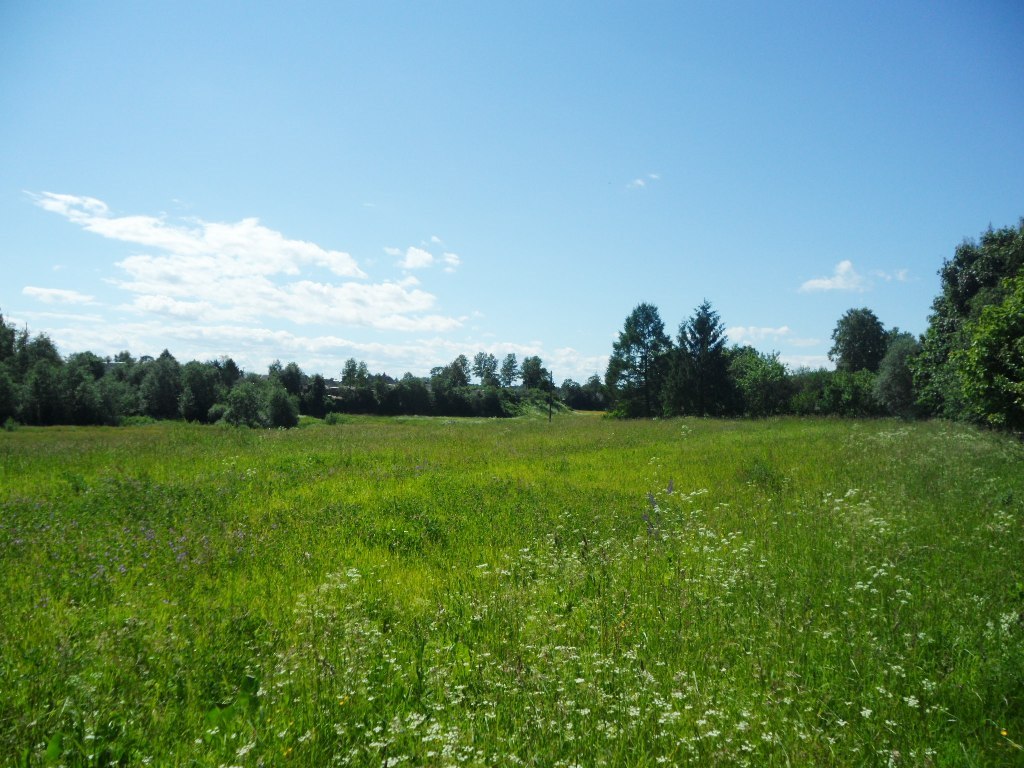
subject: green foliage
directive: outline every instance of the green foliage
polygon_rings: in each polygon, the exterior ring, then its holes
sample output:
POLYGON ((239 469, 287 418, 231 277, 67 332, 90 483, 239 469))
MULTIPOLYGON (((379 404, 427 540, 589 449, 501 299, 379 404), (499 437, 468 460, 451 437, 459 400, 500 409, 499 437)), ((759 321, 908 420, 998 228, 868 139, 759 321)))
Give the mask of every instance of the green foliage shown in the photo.
POLYGON ((607 399, 604 385, 599 377, 595 374, 588 378, 585 384, 580 384, 571 379, 565 379, 559 389, 559 396, 568 407, 574 410, 593 411, 603 411, 607 409, 607 399))
POLYGON ((207 422, 210 410, 222 397, 224 391, 221 382, 221 373, 214 364, 191 361, 181 368, 181 394, 179 400, 179 410, 181 417, 188 421, 207 422))
POLYGON ((368 368, 365 362, 361 361, 357 361, 353 358, 349 358, 344 364, 342 372, 341 383, 348 387, 364 387, 369 385, 370 381, 370 376, 368 368))
POLYGON ((966 324, 965 332, 969 340, 969 346, 955 355, 954 361, 959 372, 964 398, 974 418, 990 425, 1024 432, 1024 276, 1005 281, 1001 291, 1004 296, 1001 302, 984 306, 977 320, 966 324))
POLYGON ((979 242, 965 240, 956 250, 952 260, 945 261, 940 271, 942 291, 933 302, 928 327, 922 341, 922 350, 912 363, 914 382, 919 404, 927 413, 952 418, 977 418, 979 412, 963 390, 965 379, 957 368, 971 342, 971 335, 966 326, 980 318, 985 306, 1001 304, 1010 284, 1007 280, 1024 275, 1024 218, 1016 228, 1008 227, 983 233, 979 242))
POLYGON ((435 393, 440 392, 447 392, 468 386, 470 381, 470 367, 468 359, 464 355, 460 355, 446 366, 434 368, 431 372, 431 386, 435 393))
POLYGON ((326 383, 322 375, 316 374, 310 378, 309 386, 304 389, 300 402, 300 411, 304 414, 319 418, 323 418, 326 414, 328 405, 326 383))
POLYGON ((489 387, 496 387, 500 385, 498 374, 498 362, 493 354, 482 352, 478 352, 475 356, 473 361, 472 368, 473 373, 479 378, 481 385, 489 387))
POLYGON ((837 371, 852 373, 863 370, 877 372, 888 345, 889 339, 882 324, 873 311, 867 308, 849 309, 840 319, 832 333, 833 345, 829 352, 829 358, 835 362, 837 371))
POLYGON ((17 334, 16 328, 4 319, 2 312, 0 312, 0 364, 13 358, 15 354, 15 346, 17 334))
POLYGON ((157 359, 144 364, 144 372, 140 387, 140 395, 144 414, 157 419, 174 419, 180 415, 179 404, 182 393, 182 377, 181 366, 166 348, 157 359))
POLYGON ((889 414, 903 418, 913 417, 917 412, 916 399, 913 384, 912 361, 921 352, 921 346, 910 333, 902 333, 893 337, 880 364, 874 392, 876 398, 889 414))
POLYGON ((0 364, 0 420, 4 420, 15 417, 19 411, 19 389, 10 376, 5 365, 0 364))
POLYGON ((86 361, 72 359, 62 367, 61 396, 63 403, 63 420, 73 424, 82 425, 112 423, 104 411, 104 402, 98 385, 86 361))
POLYGON ((521 374, 516 355, 510 352, 502 361, 499 376, 500 384, 504 387, 510 387, 520 378, 521 374))
POLYGON ((205 418, 205 422, 213 424, 225 421, 230 407, 225 403, 216 403, 211 406, 205 418))
POLYGON ((38 334, 32 338, 27 329, 23 329, 16 333, 14 357, 9 360, 10 369, 16 380, 25 381, 33 367, 39 362, 45 362, 57 368, 63 365, 63 361, 51 339, 45 334, 38 334))
POLYGON ((268 391, 265 396, 267 401, 267 418, 270 426, 281 428, 290 428, 298 426, 299 420, 299 411, 297 399, 278 383, 272 381, 266 388, 268 391))
POLYGON ((800 415, 867 417, 885 415, 885 409, 876 396, 876 383, 878 375, 866 370, 854 372, 822 370, 796 372, 791 378, 792 395, 790 401, 790 412, 800 415))
POLYGON ((234 361, 229 357, 224 357, 213 363, 220 373, 222 386, 225 391, 233 387, 236 382, 242 378, 242 372, 234 361))
POLYGON ((267 404, 261 384, 257 379, 247 378, 238 383, 229 393, 227 399, 227 410, 223 417, 225 421, 236 426, 265 427, 270 425, 270 419, 267 410, 267 404))
POLYGON ((623 329, 614 342, 605 377, 606 386, 617 414, 628 417, 650 417, 660 412, 660 398, 667 366, 667 356, 671 348, 671 342, 664 329, 664 324, 656 307, 647 303, 641 303, 635 307, 625 320, 623 329))
POLYGON ((693 316, 680 326, 677 345, 672 355, 670 371, 663 392, 664 410, 667 415, 721 416, 736 410, 733 383, 729 376, 725 345, 727 340, 724 325, 708 301, 704 301, 695 311, 693 316))
POLYGON ((777 353, 761 354, 750 346, 732 350, 729 356, 729 375, 735 383, 742 401, 742 412, 750 416, 761 417, 784 413, 788 405, 790 393, 789 380, 785 366, 779 362, 777 353))
POLYGON ((282 368, 277 378, 288 393, 297 398, 301 396, 304 388, 304 383, 306 378, 298 364, 294 362, 290 362, 282 368))
POLYGON ((520 373, 523 386, 527 389, 546 389, 550 384, 550 373, 543 365, 541 358, 538 356, 527 356, 522 362, 520 373))
POLYGON ((60 423, 64 417, 64 400, 62 396, 61 377, 61 364, 44 357, 35 361, 28 373, 22 392, 20 408, 21 420, 28 424, 39 425, 50 425, 60 423))

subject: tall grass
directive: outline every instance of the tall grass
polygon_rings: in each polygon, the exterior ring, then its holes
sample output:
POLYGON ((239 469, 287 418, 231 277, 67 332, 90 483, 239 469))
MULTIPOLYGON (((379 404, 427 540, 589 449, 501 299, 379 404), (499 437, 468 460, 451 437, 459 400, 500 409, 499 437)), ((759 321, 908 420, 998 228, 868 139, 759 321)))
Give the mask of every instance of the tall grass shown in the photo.
POLYGON ((621 422, 562 415, 553 422, 358 418, 291 431, 250 431, 165 424, 119 429, 22 429, 0 437, 0 765, 638 765, 1021 765, 1024 724, 1024 449, 1004 438, 949 424, 802 420, 621 422))

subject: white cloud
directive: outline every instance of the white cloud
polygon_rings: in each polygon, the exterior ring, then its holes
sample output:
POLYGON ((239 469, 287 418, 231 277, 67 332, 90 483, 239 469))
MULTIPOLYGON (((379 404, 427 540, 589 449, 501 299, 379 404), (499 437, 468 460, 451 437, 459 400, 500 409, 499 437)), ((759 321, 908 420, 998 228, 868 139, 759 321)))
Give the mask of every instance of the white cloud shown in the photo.
POLYGON ((451 273, 455 271, 457 267, 461 265, 461 259, 457 254, 449 252, 445 252, 442 257, 442 259, 445 264, 445 272, 451 273))
POLYGON ((420 269, 431 266, 434 262, 434 256, 429 252, 411 245, 406 251, 404 258, 399 262, 399 266, 403 269, 420 269))
POLYGON ((248 218, 236 223, 212 223, 191 219, 191 226, 169 224, 162 218, 140 215, 114 217, 104 202, 93 198, 45 192, 32 196, 39 207, 61 215, 87 230, 108 238, 156 248, 172 253, 175 257, 192 257, 207 256, 230 268, 263 274, 298 274, 303 265, 323 266, 340 277, 366 277, 350 255, 341 251, 327 250, 313 243, 285 238, 282 234, 261 225, 257 218, 248 218))
POLYGON ((602 378, 608 366, 608 355, 586 355, 571 347, 566 347, 554 350, 549 359, 544 358, 544 364, 552 373, 555 378, 555 383, 559 385, 567 378, 572 378, 579 383, 585 383, 590 376, 596 374, 602 378))
POLYGON ((626 189, 642 189, 648 186, 651 182, 655 182, 661 179, 661 175, 658 173, 648 173, 643 176, 635 178, 626 184, 626 189))
POLYGON ((891 273, 881 270, 874 270, 871 274, 887 282, 909 282, 909 270, 904 268, 891 273))
POLYGON ((837 264, 831 277, 825 278, 816 278, 805 281, 800 287, 801 292, 829 291, 834 290, 864 292, 869 286, 867 280, 855 270, 850 260, 843 260, 837 264))
POLYGON ((384 247, 383 250, 388 255, 396 258, 402 256, 402 252, 400 248, 392 247, 384 247))
POLYGON ((94 296, 83 294, 77 291, 72 290, 27 286, 22 289, 22 294, 30 297, 47 304, 52 304, 56 303, 65 304, 89 304, 94 303, 94 296))
POLYGON ((789 335, 791 331, 789 327, 784 325, 776 328, 770 327, 740 326, 727 328, 726 335, 732 343, 741 344, 761 342, 768 340, 773 340, 777 341, 789 335))
POLYGON ((812 338, 794 338, 788 340, 788 343, 793 346, 800 347, 812 347, 821 345, 823 343, 820 339, 812 338))
POLYGON ((833 363, 829 359, 826 355, 792 355, 780 354, 779 360, 791 369, 806 368, 814 369, 825 368, 830 369, 834 367, 833 363))
MULTIPOLYGON (((33 196, 36 204, 104 237, 154 248, 158 253, 131 255, 116 264, 126 276, 112 283, 135 295, 124 308, 139 315, 156 315, 202 323, 226 323, 247 324, 273 318, 301 324, 331 323, 387 330, 441 332, 461 326, 461 320, 433 313, 436 296, 417 287, 417 281, 367 283, 353 280, 331 281, 312 279, 303 273, 311 267, 327 268, 336 277, 359 278, 366 277, 349 254, 304 241, 292 240, 250 218, 231 224, 190 220, 186 223, 170 223, 161 218, 146 216, 112 216, 106 204, 93 198, 47 193, 33 196)), ((429 253, 410 248, 405 257, 415 263, 422 253, 433 260, 429 253)))

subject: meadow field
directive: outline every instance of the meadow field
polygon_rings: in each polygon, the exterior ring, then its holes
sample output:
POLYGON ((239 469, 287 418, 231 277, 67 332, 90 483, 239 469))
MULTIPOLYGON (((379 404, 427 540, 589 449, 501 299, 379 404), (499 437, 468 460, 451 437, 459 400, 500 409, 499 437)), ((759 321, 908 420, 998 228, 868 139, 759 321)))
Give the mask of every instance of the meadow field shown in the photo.
POLYGON ((625 422, 576 413, 545 419, 478 420, 347 418, 340 424, 267 431, 168 423, 124 428, 25 428, 0 433, 0 765, 355 766, 1024 766, 1024 446, 1009 438, 949 423, 780 419, 761 421, 674 420, 625 422))

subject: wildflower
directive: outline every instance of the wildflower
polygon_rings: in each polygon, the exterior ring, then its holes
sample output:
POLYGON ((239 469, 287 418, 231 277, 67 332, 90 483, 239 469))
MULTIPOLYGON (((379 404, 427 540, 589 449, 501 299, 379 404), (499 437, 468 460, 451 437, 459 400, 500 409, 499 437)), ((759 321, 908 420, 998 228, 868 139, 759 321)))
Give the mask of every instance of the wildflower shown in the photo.
POLYGON ((868 708, 865 708, 861 710, 860 714, 866 719, 870 718, 872 714, 872 710, 868 708))

